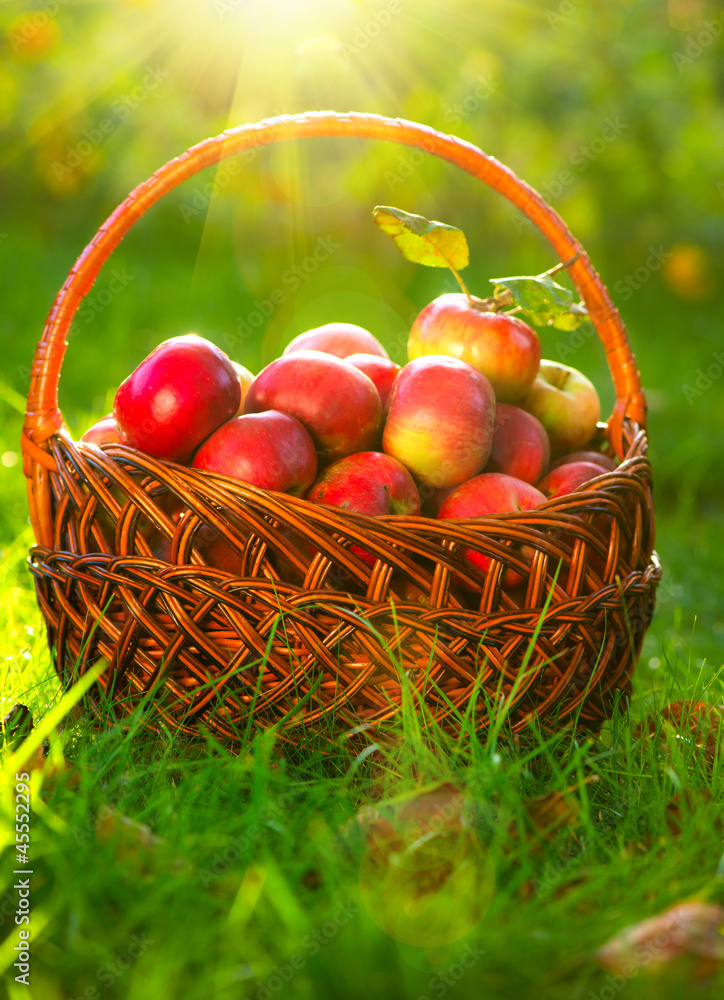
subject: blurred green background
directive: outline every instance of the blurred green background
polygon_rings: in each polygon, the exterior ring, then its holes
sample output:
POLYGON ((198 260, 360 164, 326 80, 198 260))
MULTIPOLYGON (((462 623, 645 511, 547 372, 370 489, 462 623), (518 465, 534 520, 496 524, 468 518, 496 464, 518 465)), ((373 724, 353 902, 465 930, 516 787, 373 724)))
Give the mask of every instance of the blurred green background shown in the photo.
MULTIPOLYGON (((641 677, 651 679, 661 660, 693 642, 694 657, 715 670, 724 660, 720 538, 724 476, 724 297, 721 292, 724 237, 724 10, 701 0, 562 0, 554 2, 443 0, 88 0, 10 1, 0 5, 0 270, 3 288, 0 327, 2 447, 0 545, 15 537, 27 518, 17 441, 33 351, 52 301, 77 256, 105 218, 136 184, 190 145, 230 126, 286 112, 325 108, 376 112, 420 121, 469 140, 504 162, 543 194, 585 246, 625 319, 648 393, 659 548, 665 568, 656 621, 647 640, 641 677)), ((152 347, 169 336, 195 330, 256 371, 302 330, 335 319, 367 325, 401 362, 411 316, 449 285, 448 275, 407 264, 371 221, 374 204, 390 204, 465 228, 473 257, 465 278, 472 291, 485 295, 489 277, 541 271, 556 263, 546 243, 504 200, 454 169, 399 146, 343 140, 280 144, 238 161, 238 171, 209 169, 163 199, 131 232, 104 269, 74 323, 61 383, 61 406, 71 430, 78 432, 109 407, 115 388, 152 347)), ((603 353, 595 338, 542 330, 543 354, 580 368, 596 382, 608 413, 614 400, 603 353)))

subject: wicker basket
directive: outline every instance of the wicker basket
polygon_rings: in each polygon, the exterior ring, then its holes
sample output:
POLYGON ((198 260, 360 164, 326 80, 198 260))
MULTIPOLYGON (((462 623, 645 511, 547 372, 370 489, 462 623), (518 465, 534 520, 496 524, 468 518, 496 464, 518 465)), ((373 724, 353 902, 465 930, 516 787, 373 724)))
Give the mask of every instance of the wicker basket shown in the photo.
POLYGON ((135 189, 107 220, 77 260, 53 306, 34 358, 22 442, 35 544, 29 560, 61 680, 66 685, 100 659, 108 663, 99 682, 119 718, 146 699, 152 703, 151 722, 193 733, 202 722, 224 739, 281 722, 281 738, 291 740, 310 723, 330 734, 374 728, 398 714, 405 689, 443 725, 485 726, 503 698, 514 731, 521 731, 535 714, 546 731, 572 723, 595 730, 604 720, 618 689, 626 692, 652 610, 661 568, 655 553, 644 394, 622 321, 586 254, 555 212, 511 171, 470 144, 415 123, 365 114, 324 112, 280 117, 233 129, 190 148, 135 189), (615 410, 601 431, 621 465, 570 494, 528 512, 449 522, 418 517, 354 515, 151 458, 120 445, 99 447, 71 440, 57 405, 58 380, 72 318, 112 250, 149 207, 185 179, 228 156, 277 141, 321 136, 371 138, 405 144, 439 156, 496 189, 539 227, 562 262, 579 255, 568 270, 605 348, 616 394, 615 410), (484 574, 462 559, 460 548, 473 548, 494 560, 484 574), (512 593, 501 586, 505 569, 514 569, 528 581, 512 593), (357 543, 377 557, 371 568, 349 549, 357 543), (215 542, 225 548, 226 562, 208 556, 215 542))

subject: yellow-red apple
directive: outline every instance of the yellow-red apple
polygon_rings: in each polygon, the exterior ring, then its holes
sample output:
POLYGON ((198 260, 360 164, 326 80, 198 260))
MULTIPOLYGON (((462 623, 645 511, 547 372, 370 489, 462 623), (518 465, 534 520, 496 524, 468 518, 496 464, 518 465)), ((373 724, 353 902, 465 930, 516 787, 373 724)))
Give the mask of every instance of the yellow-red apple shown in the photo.
POLYGON ((423 309, 413 322, 408 341, 408 356, 411 360, 429 355, 448 355, 469 363, 488 378, 499 402, 516 402, 526 391, 536 377, 541 356, 540 341, 535 331, 520 319, 501 313, 487 312, 474 306, 480 301, 460 293, 448 293, 440 296, 423 309))
POLYGON ((596 389, 587 377, 575 369, 557 362, 543 359, 535 381, 517 405, 538 418, 547 431, 550 441, 552 456, 576 450, 591 440, 600 416, 600 402, 596 389))
POLYGON ((408 363, 397 376, 389 400, 387 418, 383 433, 383 450, 403 463, 410 471, 418 482, 438 489, 458 485, 481 471, 488 459, 492 444, 495 413, 495 399, 492 387, 486 377, 466 362, 450 357, 438 355, 419 358, 408 363))

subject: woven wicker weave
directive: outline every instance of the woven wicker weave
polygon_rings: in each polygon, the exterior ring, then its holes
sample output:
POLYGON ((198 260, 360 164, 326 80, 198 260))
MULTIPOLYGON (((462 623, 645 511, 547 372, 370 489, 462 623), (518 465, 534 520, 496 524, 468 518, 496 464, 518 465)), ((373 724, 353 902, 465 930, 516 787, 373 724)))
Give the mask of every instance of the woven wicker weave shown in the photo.
POLYGON ((299 727, 317 723, 328 733, 389 721, 400 709, 401 687, 416 690, 437 720, 452 726, 463 712, 484 728, 497 702, 507 699, 512 727, 519 732, 535 713, 548 731, 576 719, 593 730, 604 720, 618 689, 626 691, 652 610, 661 568, 653 549, 653 519, 644 394, 622 321, 585 253, 556 213, 504 166, 467 143, 418 124, 371 115, 324 112, 276 118, 227 131, 192 148, 142 183, 106 221, 76 263, 53 305, 34 359, 22 442, 35 544, 29 560, 61 680, 65 685, 100 659, 108 664, 99 682, 119 715, 131 711, 152 688, 158 721, 192 733, 201 721, 231 741, 249 726, 261 728, 283 720, 284 739, 294 739, 299 727), (211 164, 255 146, 315 136, 363 137, 399 142, 439 156, 498 190, 539 227, 562 262, 579 255, 568 270, 606 350, 616 394, 614 411, 603 429, 610 451, 624 462, 568 496, 550 501, 533 511, 453 522, 398 515, 372 519, 254 488, 212 474, 161 462, 119 445, 98 447, 71 440, 57 405, 57 387, 68 331, 75 313, 116 244, 151 205, 182 181, 211 164), (485 553, 494 560, 483 574, 460 556, 461 547, 485 553), (505 569, 514 569, 527 581, 513 592, 500 586, 505 569), (349 550, 355 542, 377 557, 372 568, 349 550))

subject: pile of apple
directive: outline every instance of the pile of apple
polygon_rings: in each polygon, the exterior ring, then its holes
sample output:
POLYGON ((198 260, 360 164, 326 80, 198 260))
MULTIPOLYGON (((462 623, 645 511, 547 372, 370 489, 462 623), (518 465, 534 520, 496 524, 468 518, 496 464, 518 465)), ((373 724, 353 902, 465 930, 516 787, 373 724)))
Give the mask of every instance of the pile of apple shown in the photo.
MULTIPOLYGON (((112 413, 84 433, 82 440, 93 444, 122 443, 156 458, 227 476, 251 485, 371 516, 402 514, 452 519, 531 509, 615 467, 614 461, 590 445, 601 411, 593 383, 573 368, 542 359, 538 334, 517 316, 482 308, 483 301, 456 293, 441 295, 421 311, 410 330, 407 365, 397 366, 371 332, 349 323, 331 323, 302 334, 255 377, 209 341, 192 334, 168 339, 154 350, 118 388, 112 413)), ((468 551, 466 557, 483 571, 489 564, 487 557, 468 551)), ((374 561, 369 553, 357 551, 366 562, 374 561)))

